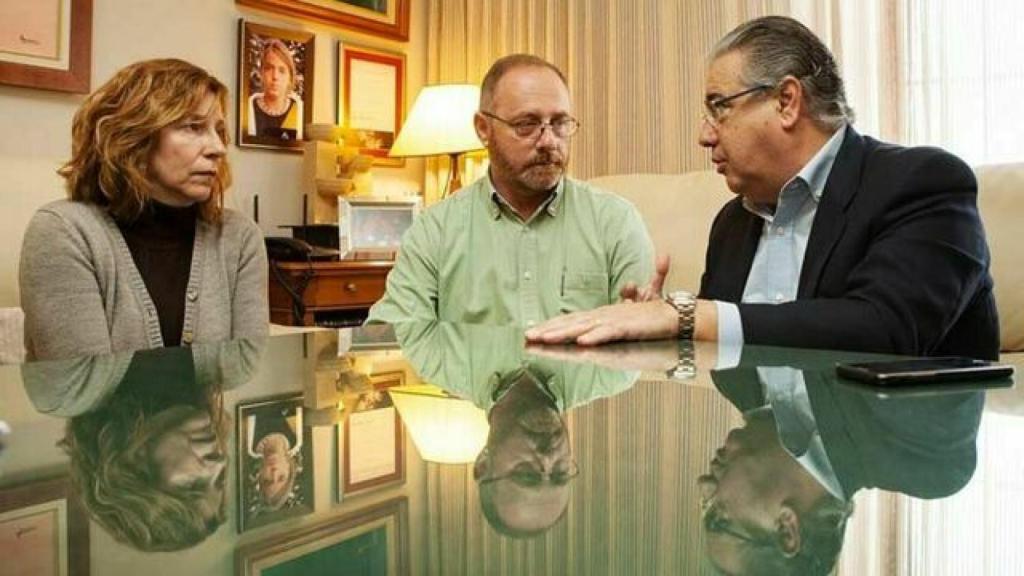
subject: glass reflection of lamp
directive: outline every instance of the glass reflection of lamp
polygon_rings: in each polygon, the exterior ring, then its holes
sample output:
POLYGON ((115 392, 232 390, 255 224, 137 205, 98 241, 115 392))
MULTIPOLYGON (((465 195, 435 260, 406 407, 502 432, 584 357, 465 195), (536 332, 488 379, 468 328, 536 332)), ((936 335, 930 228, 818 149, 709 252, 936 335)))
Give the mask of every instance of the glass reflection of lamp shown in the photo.
POLYGON ((486 413, 468 400, 449 395, 441 388, 432 385, 397 386, 387 390, 423 460, 430 462, 448 464, 461 464, 474 462, 486 443, 489 428, 486 413))
POLYGON ((424 87, 419 93, 411 111, 389 153, 393 157, 429 156, 447 154, 450 159, 449 178, 441 198, 461 188, 459 169, 459 157, 462 153, 484 149, 474 130, 473 117, 478 106, 480 91, 478 86, 466 84, 443 84, 424 87))

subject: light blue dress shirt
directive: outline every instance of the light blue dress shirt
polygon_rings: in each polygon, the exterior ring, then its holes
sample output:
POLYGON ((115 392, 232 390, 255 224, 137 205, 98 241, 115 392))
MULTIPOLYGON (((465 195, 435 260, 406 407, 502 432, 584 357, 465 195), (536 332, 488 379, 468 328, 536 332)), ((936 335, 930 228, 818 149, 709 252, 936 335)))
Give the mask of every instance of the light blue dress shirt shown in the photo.
POLYGON ((833 468, 824 446, 822 437, 819 432, 802 371, 789 367, 758 367, 757 372, 767 401, 773 412, 780 443, 785 450, 818 482, 834 496, 845 501, 847 496, 833 468))
MULTIPOLYGON (((795 300, 806 248, 819 202, 846 131, 844 126, 838 130, 803 168, 782 188, 776 207, 757 205, 744 198, 743 204, 745 209, 762 218, 765 222, 742 298, 742 303, 781 303, 795 300)), ((732 346, 744 344, 744 338, 739 309, 734 303, 716 301, 718 316, 718 338, 720 342, 732 346)))

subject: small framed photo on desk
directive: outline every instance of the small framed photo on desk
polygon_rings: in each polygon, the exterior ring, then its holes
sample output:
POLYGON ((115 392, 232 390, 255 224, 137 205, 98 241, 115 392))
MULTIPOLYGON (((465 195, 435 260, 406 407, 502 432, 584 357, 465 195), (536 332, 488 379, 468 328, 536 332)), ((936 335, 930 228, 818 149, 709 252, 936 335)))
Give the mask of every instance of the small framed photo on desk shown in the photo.
POLYGON ((342 258, 362 260, 362 259, 383 260, 394 259, 404 234, 412 224, 420 209, 421 199, 417 196, 393 198, 366 197, 352 198, 339 197, 339 212, 340 216, 339 243, 342 258))

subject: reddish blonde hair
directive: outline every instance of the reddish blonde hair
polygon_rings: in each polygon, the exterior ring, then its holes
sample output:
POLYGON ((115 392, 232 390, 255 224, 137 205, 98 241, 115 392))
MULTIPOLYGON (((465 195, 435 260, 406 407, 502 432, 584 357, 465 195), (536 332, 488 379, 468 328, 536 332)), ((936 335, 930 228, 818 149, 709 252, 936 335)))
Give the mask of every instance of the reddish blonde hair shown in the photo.
MULTIPOLYGON (((152 196, 154 185, 149 169, 150 159, 158 144, 160 131, 192 114, 210 94, 226 113, 228 91, 225 85, 201 68, 179 59, 155 59, 135 63, 124 68, 86 99, 74 116, 72 131, 72 158, 57 171, 65 180, 70 198, 75 201, 88 202, 106 207, 115 220, 129 223, 140 215, 152 196)), ((218 174, 209 198, 200 205, 200 217, 209 222, 219 222, 223 209, 223 196, 231 181, 230 169, 225 157, 219 163, 218 174)), ((229 139, 226 131, 220 134, 223 142, 227 146, 229 139)))

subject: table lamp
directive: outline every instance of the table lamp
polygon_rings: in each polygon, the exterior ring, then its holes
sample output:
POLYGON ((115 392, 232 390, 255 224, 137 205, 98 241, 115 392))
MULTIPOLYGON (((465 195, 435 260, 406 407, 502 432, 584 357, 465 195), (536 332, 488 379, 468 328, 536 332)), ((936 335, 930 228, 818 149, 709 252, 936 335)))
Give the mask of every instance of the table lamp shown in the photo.
POLYGON ((462 153, 485 148, 476 135, 472 119, 478 107, 480 91, 479 86, 467 84, 441 84, 424 87, 418 95, 410 113, 390 151, 388 156, 399 157, 430 156, 448 154, 451 164, 448 182, 442 197, 461 188, 458 159, 462 153))
POLYGON ((486 443, 489 429, 486 413, 468 400, 452 396, 439 387, 431 385, 412 385, 388 388, 388 392, 423 460, 430 462, 446 464, 458 464, 474 462, 486 443))

